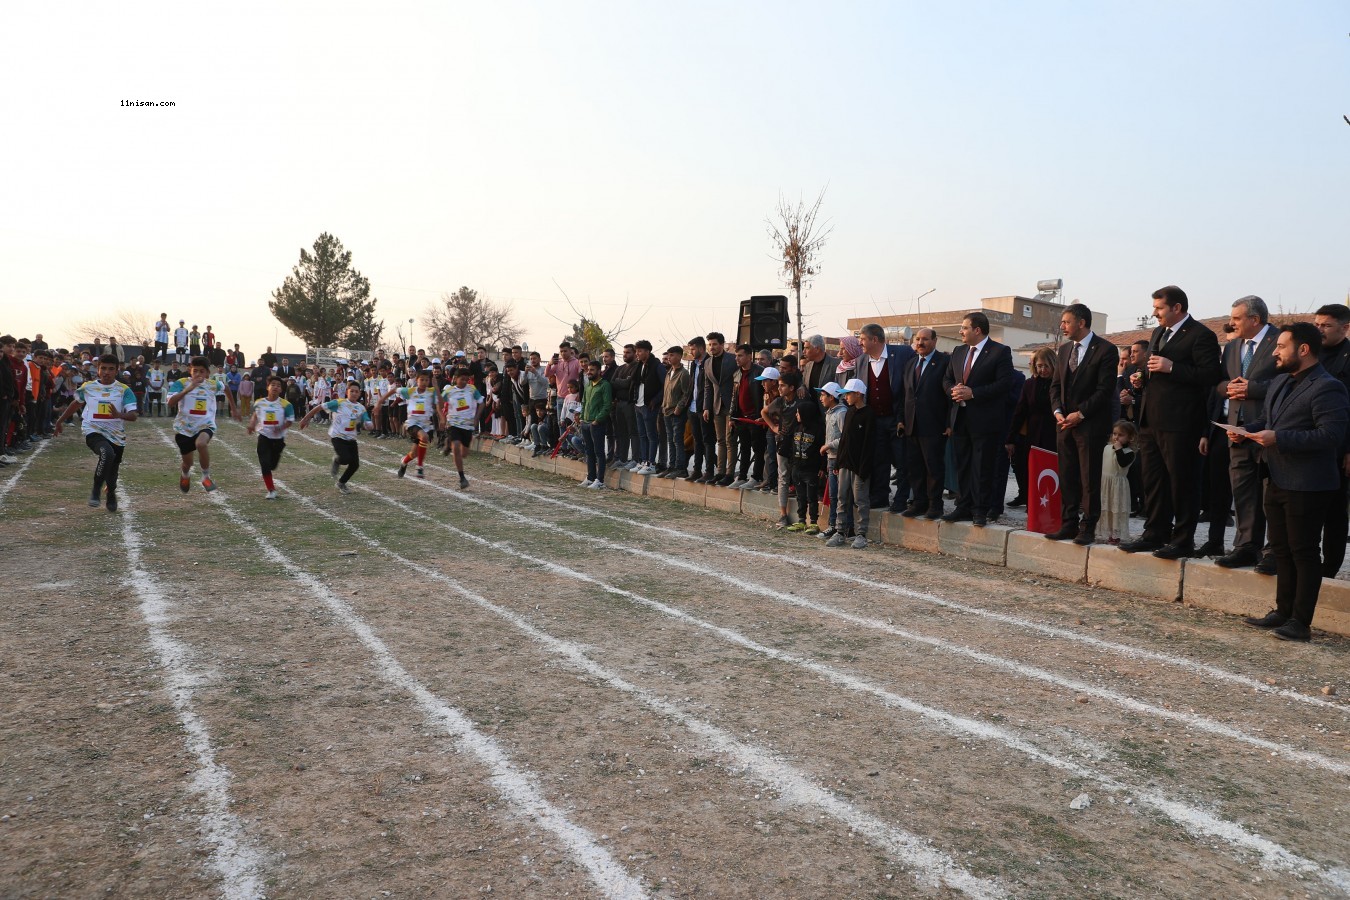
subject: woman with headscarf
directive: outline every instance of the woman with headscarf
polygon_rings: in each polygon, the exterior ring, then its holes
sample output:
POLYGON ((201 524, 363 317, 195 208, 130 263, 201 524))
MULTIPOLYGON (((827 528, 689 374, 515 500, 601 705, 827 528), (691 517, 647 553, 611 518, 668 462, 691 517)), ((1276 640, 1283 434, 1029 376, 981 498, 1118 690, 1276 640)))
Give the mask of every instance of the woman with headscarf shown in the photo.
POLYGON ((855 377, 856 361, 863 356, 864 352, 859 337, 848 335, 840 339, 840 360, 835 378, 836 382, 842 386, 850 379, 855 377))

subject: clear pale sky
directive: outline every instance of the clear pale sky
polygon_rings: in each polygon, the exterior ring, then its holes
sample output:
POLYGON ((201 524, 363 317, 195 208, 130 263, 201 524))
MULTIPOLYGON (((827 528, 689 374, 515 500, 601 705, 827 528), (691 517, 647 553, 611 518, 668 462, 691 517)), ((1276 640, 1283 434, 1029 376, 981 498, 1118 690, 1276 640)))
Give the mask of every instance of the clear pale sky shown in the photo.
POLYGON ((573 317, 554 282, 604 323, 644 318, 623 336, 676 343, 714 328, 732 333, 738 300, 781 291, 764 222, 780 194, 811 197, 828 182, 825 211, 835 227, 807 305, 809 330, 839 335, 848 316, 910 311, 913 297, 935 287, 924 308, 958 307, 988 296, 1033 292, 1038 278, 1064 277, 1067 294, 1111 315, 1111 329, 1130 328, 1161 284, 1184 286, 1198 315, 1224 314, 1233 299, 1254 292, 1290 312, 1347 298, 1350 248, 1350 6, 1343 2, 929 3, 92 3, 9 3, 0 18, 0 162, 0 330, 70 344, 69 323, 123 307, 185 318, 254 354, 274 339, 268 297, 322 230, 339 236, 373 286, 386 326, 421 318, 428 303, 463 284, 514 304, 532 346, 554 346, 573 317), (176 107, 121 108, 121 100, 174 100, 176 107))

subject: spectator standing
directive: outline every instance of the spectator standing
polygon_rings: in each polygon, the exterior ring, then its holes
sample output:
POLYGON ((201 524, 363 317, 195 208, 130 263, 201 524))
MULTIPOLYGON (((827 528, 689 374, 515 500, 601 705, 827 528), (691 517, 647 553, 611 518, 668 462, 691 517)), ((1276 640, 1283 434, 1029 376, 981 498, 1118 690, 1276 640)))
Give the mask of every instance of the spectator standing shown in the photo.
MULTIPOLYGON (((1350 389, 1350 342, 1346 339, 1350 329, 1350 308, 1342 304, 1327 304, 1318 309, 1314 317, 1314 323, 1324 338, 1319 360, 1328 373, 1339 380, 1350 389)), ((1348 529, 1347 504, 1347 486, 1350 482, 1350 428, 1347 428, 1347 444, 1342 449, 1340 464, 1340 484, 1338 498, 1329 506, 1323 536, 1323 577, 1335 577, 1344 561, 1348 529)))
POLYGON ((160 360, 166 358, 170 336, 170 325, 168 321, 167 313, 161 313, 160 319, 154 325, 154 360, 160 360))
POLYGON ((839 496, 836 518, 838 531, 827 541, 827 547, 843 547, 852 534, 852 549, 866 549, 871 505, 867 480, 875 468, 872 457, 878 444, 872 432, 876 423, 875 410, 867 401, 867 384, 860 379, 852 378, 847 381, 840 394, 849 408, 843 421, 836 461, 839 496))
POLYGON ((899 426, 905 444, 906 471, 910 481, 910 502, 901 515, 910 518, 925 516, 929 519, 939 519, 943 513, 943 487, 945 475, 945 455, 950 401, 943 388, 944 375, 949 363, 949 355, 936 350, 936 331, 927 327, 916 330, 911 341, 915 356, 906 364, 904 372, 903 413, 899 426))
POLYGON ((636 350, 634 344, 626 344, 622 349, 622 357, 610 379, 613 405, 611 417, 612 429, 615 436, 615 467, 633 470, 639 468, 640 446, 634 401, 636 394, 635 372, 636 368, 636 350))
POLYGON ((993 493, 1004 488, 995 484, 995 458, 1006 430, 1004 412, 1013 380, 1014 371, 1008 347, 988 337, 989 322, 984 312, 974 312, 964 317, 960 331, 962 345, 952 352, 943 384, 952 402, 949 419, 959 490, 956 508, 942 517, 944 521, 971 521, 977 526, 986 526, 991 510, 1001 508, 1002 500, 993 493))
POLYGON ((1270 629, 1283 640, 1308 641, 1323 574, 1319 554, 1321 534, 1328 507, 1337 500, 1342 453, 1350 409, 1350 399, 1344 385, 1320 365, 1321 333, 1312 323, 1300 322, 1283 327, 1276 346, 1278 376, 1271 382, 1261 416, 1245 425, 1246 434, 1236 430, 1230 434, 1236 443, 1251 441, 1263 447, 1263 459, 1269 473, 1265 505, 1271 548, 1276 560, 1276 609, 1262 618, 1247 618, 1247 624, 1270 629))
POLYGON ((731 474, 733 464, 730 457, 731 413, 735 400, 735 374, 738 370, 734 358, 725 351, 725 340, 723 334, 713 331, 706 336, 707 357, 704 361, 704 391, 701 404, 703 420, 712 427, 716 449, 716 472, 712 473, 713 463, 710 452, 708 464, 710 474, 702 480, 706 483, 720 483, 729 484, 735 478, 731 474))
POLYGON ((1034 447, 1057 454, 1057 425, 1050 400, 1050 385, 1054 374, 1057 357, 1054 348, 1041 347, 1034 352, 1032 358, 1032 377, 1024 382, 1014 409, 1008 437, 1005 443, 1018 486, 1018 494, 1009 505, 1015 508, 1027 505, 1029 450, 1034 447))
POLYGON ((1132 375, 1132 385, 1140 390, 1138 464, 1141 468, 1147 517, 1141 538, 1119 545, 1125 552, 1150 552, 1162 559, 1177 559, 1194 554, 1194 535, 1198 522, 1199 441, 1205 432, 1208 394, 1222 377, 1217 339, 1213 332, 1189 315, 1187 294, 1172 284, 1153 293, 1153 312, 1159 323, 1151 337, 1147 368, 1132 375))
POLYGON ((869 478, 871 508, 889 507, 891 512, 900 513, 905 509, 909 493, 900 423, 904 405, 903 374, 905 366, 916 355, 909 346, 887 345, 884 330, 879 324, 869 323, 862 328, 859 338, 864 354, 859 363, 858 377, 868 385, 868 401, 877 415, 873 434, 878 443, 873 456, 874 469, 869 478), (898 482, 894 500, 889 496, 893 469, 898 482))
POLYGON ((255 387, 255 383, 250 373, 244 373, 241 378, 237 394, 241 415, 247 415, 251 414, 255 387))
POLYGON ((703 415, 703 398, 706 375, 704 364, 706 359, 706 340, 700 336, 695 336, 687 343, 687 351, 690 361, 689 370, 691 381, 690 401, 687 407, 690 433, 692 438, 692 469, 681 476, 691 481, 700 482, 715 471, 716 442, 714 430, 711 422, 705 422, 703 415))
POLYGON ((1138 431, 1133 424, 1122 419, 1116 422, 1112 430, 1110 443, 1103 449, 1102 474, 1102 522, 1106 528, 1108 543, 1117 544, 1129 537, 1129 519, 1131 499, 1127 473, 1135 458, 1133 443, 1138 431))
POLYGON ((657 474, 658 438, 656 422, 661 410, 662 376, 658 362, 652 353, 652 346, 649 341, 640 340, 634 344, 636 356, 633 369, 634 391, 634 408, 637 425, 639 450, 636 455, 639 467, 634 470, 637 474, 657 474))
POLYGON ((839 359, 829 354, 826 350, 824 336, 818 334, 809 336, 802 352, 801 372, 804 386, 807 390, 807 396, 815 400, 819 400, 819 391, 827 383, 834 381, 838 372, 839 359))
MULTIPOLYGON (((1222 407, 1223 421, 1232 426, 1241 426, 1260 417, 1268 388, 1275 376, 1277 363, 1274 352, 1279 332, 1269 324, 1268 308, 1260 297, 1251 295, 1233 302, 1230 312, 1231 337, 1221 352, 1222 377, 1213 390, 1222 407)), ((1241 441, 1229 446, 1229 475, 1236 527, 1232 551, 1215 561, 1224 568, 1252 567, 1258 563, 1265 538, 1266 523, 1263 508, 1263 479, 1260 445, 1252 441, 1241 441)), ((1209 509, 1211 516, 1220 516, 1226 525, 1228 508, 1225 502, 1221 510, 1209 509)), ((1217 507, 1212 496, 1210 506, 1217 507)))
POLYGON ((693 381, 690 373, 683 364, 683 348, 671 345, 665 353, 666 374, 661 412, 665 418, 665 433, 668 447, 667 456, 668 469, 664 477, 673 479, 688 475, 685 441, 686 424, 689 414, 690 398, 693 392, 693 381))
POLYGON ((1061 315, 1061 331, 1068 341, 1060 348, 1055 373, 1050 384, 1050 399, 1058 428, 1057 445, 1062 503, 1061 529, 1046 537, 1053 540, 1069 540, 1084 546, 1094 543, 1096 526, 1100 517, 1103 450, 1109 441, 1114 419, 1113 411, 1119 354, 1115 346, 1095 335, 1091 330, 1092 312, 1085 304, 1073 303, 1061 315))
POLYGON ((188 336, 189 348, 189 352, 190 356, 195 357, 201 356, 201 334, 197 326, 194 323, 188 336))
POLYGON ((584 390, 580 424, 587 465, 587 481, 582 485, 594 490, 603 490, 604 484, 605 456, 606 452, 605 431, 612 409, 612 386, 602 377, 600 360, 591 360, 588 366, 587 381, 584 390))
POLYGON ((162 414, 163 406, 163 390, 166 383, 166 376, 161 367, 160 357, 157 356, 146 374, 147 395, 145 409, 150 416, 158 416, 162 414))
POLYGON ((759 418, 763 402, 763 383, 757 380, 764 370, 754 362, 749 346, 738 346, 735 354, 736 368, 733 373, 731 417, 735 423, 734 431, 737 443, 736 471, 726 476, 718 483, 728 487, 739 482, 739 487, 753 489, 760 485, 763 472, 763 456, 765 444, 765 429, 759 418))
POLYGON ((175 363, 180 366, 184 365, 188 362, 189 344, 189 333, 184 320, 180 320, 178 326, 174 331, 175 363))
POLYGON ((826 461, 826 480, 828 500, 828 527, 818 535, 827 540, 834 537, 837 531, 838 517, 838 494, 837 455, 847 408, 840 400, 841 386, 834 382, 828 382, 820 388, 820 402, 824 412, 825 438, 821 453, 826 461))

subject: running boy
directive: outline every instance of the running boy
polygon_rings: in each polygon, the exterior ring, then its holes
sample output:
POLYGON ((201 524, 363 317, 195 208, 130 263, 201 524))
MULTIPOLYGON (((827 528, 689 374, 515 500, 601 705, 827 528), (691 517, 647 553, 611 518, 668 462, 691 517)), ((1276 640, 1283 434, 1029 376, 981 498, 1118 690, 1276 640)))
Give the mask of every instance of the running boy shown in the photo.
POLYGON ((483 396, 470 379, 470 373, 467 367, 457 367, 454 372, 453 381, 441 393, 446 406, 441 420, 447 425, 447 445, 443 453, 448 456, 452 451, 461 489, 467 488, 469 483, 464 473, 464 458, 471 444, 479 407, 483 402, 483 396))
MULTIPOLYGON (((336 479, 337 489, 344 494, 352 493, 346 484, 359 468, 358 432, 363 429, 373 429, 374 423, 371 415, 360 401, 362 387, 353 381, 346 385, 346 399, 330 401, 322 406, 315 405, 299 422, 299 429, 304 430, 311 418, 324 408, 331 414, 331 424, 328 432, 335 454, 330 469, 330 476, 336 479), (339 478, 338 471, 340 466, 346 466, 339 478)), ((381 406, 378 401, 374 407, 377 415, 381 406)))
POLYGON ((424 478, 424 462, 427 450, 435 435, 435 427, 437 423, 437 397, 432 385, 432 375, 428 370, 416 374, 415 388, 393 386, 382 398, 382 403, 395 395, 406 402, 406 433, 414 446, 403 459, 397 473, 400 478, 405 476, 407 467, 415 459, 417 464, 416 477, 424 478))
POLYGON ((216 428, 217 396, 223 393, 228 401, 231 418, 240 418, 233 396, 224 390, 224 381, 211 376, 207 359, 198 356, 191 359, 188 378, 174 381, 168 389, 171 394, 168 403, 170 411, 176 413, 174 423, 175 439, 182 458, 179 487, 183 493, 190 492, 190 475, 194 454, 200 454, 201 484, 207 493, 216 489, 210 474, 210 456, 208 447, 216 428))
POLYGON ((99 507, 106 486, 106 508, 111 512, 117 511, 116 484, 125 446, 125 422, 138 419, 138 408, 134 394, 128 386, 116 380, 120 363, 114 355, 104 355, 99 360, 97 381, 85 381, 76 389, 74 401, 68 405, 55 424, 53 433, 59 437, 64 422, 78 409, 82 409, 81 428, 88 448, 98 456, 89 507, 99 507))
POLYGON ((295 420, 295 406, 282 396, 283 382, 277 375, 268 379, 266 396, 255 403, 247 428, 249 434, 258 433, 257 454, 259 459, 263 481, 267 490, 266 499, 271 500, 277 499, 273 476, 285 447, 285 432, 295 420))

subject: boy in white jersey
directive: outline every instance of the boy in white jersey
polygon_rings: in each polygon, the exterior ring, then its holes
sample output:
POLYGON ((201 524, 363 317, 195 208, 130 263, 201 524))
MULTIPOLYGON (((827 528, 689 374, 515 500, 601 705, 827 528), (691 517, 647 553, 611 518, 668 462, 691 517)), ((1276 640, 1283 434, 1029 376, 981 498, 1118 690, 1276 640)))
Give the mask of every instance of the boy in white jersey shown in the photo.
POLYGON ((181 319, 178 328, 174 330, 175 362, 180 365, 186 363, 188 359, 188 355, 189 333, 185 326, 185 321, 181 319))
MULTIPOLYGON (((359 468, 359 453, 357 437, 360 430, 373 428, 373 418, 360 401, 361 387, 353 381, 346 385, 346 399, 330 401, 322 406, 315 406, 300 421, 298 427, 303 431, 313 416, 323 408, 330 413, 332 423, 328 432, 335 454, 330 469, 330 476, 336 478, 338 491, 345 494, 351 493, 347 483, 359 468), (345 466, 342 476, 338 476, 339 466, 345 466)), ((377 415, 381 407, 378 401, 374 407, 377 415)))
POLYGON ((266 499, 273 500, 277 497, 272 473, 278 466, 285 444, 285 431, 295 420, 294 406, 282 396, 283 384, 281 377, 273 376, 268 379, 266 397, 256 402, 253 407, 253 413, 247 427, 248 434, 258 433, 257 455, 259 459, 263 481, 267 489, 266 499))
POLYGON ((111 512, 117 511, 116 484, 125 446, 125 422, 138 419, 138 404, 130 387, 116 380, 120 361, 110 354, 99 358, 98 381, 85 381, 76 389, 75 398, 55 423, 54 434, 59 437, 64 422, 79 408, 82 413, 81 424, 87 447, 98 456, 89 506, 99 507, 106 486, 106 507, 111 512))
POLYGON ((166 381, 166 373, 162 370, 160 362, 157 358, 152 367, 146 374, 147 393, 146 397, 147 413, 153 416, 160 414, 162 410, 163 392, 166 381))
MULTIPOLYGON (((421 372, 416 375, 415 388, 406 388, 391 387, 381 399, 381 403, 396 395, 406 402, 406 434, 413 443, 413 447, 403 459, 397 473, 400 478, 405 476, 408 465, 415 459, 417 464, 416 478, 424 478, 424 461, 429 444, 434 437, 438 416, 437 396, 431 385, 431 376, 429 372, 421 372)), ((444 421, 439 422, 444 429, 444 421)))
POLYGON ((466 489, 469 483, 464 473, 464 459, 472 440, 479 407, 483 401, 483 396, 470 381, 470 372, 466 366, 455 369, 452 383, 443 389, 442 396, 446 406, 441 419, 447 426, 447 445, 442 454, 447 455, 453 452, 455 465, 459 476, 459 486, 466 489))
POLYGON ((170 411, 175 413, 174 427, 176 443, 181 455, 180 491, 187 493, 190 489, 190 475, 194 454, 200 453, 201 483, 204 490, 210 492, 216 487, 210 473, 210 456, 208 448, 216 427, 217 395, 222 392, 228 401, 231 418, 240 419, 233 395, 224 390, 224 382, 210 376, 208 360, 199 356, 191 360, 188 378, 173 382, 168 389, 171 394, 168 403, 170 411))

